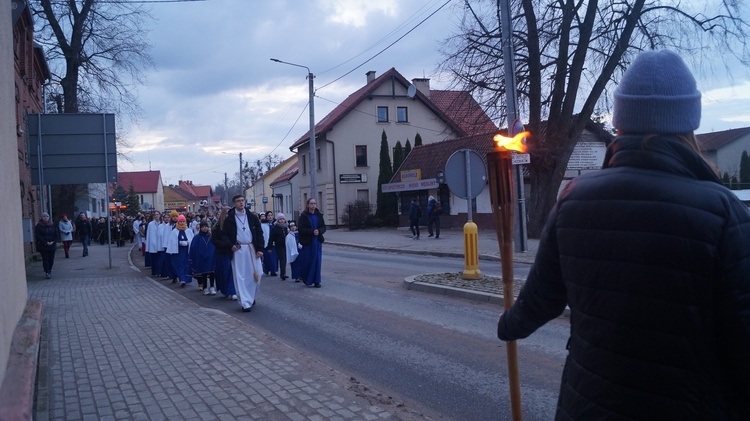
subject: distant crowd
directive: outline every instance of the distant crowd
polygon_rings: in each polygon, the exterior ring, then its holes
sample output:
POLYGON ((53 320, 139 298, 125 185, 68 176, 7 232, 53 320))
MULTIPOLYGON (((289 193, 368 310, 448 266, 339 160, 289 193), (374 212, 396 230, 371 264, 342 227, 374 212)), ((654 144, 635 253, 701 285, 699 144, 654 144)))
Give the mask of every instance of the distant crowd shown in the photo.
POLYGON ((320 273, 323 237, 326 227, 314 200, 309 200, 299 218, 300 232, 295 221, 288 221, 283 213, 256 213, 245 207, 244 196, 234 196, 233 207, 223 208, 216 217, 211 211, 189 212, 168 211, 140 212, 135 216, 118 215, 111 218, 89 218, 82 212, 73 224, 64 213, 57 224, 50 223, 48 213, 43 213, 41 219, 35 228, 35 238, 37 249, 42 256, 46 278, 50 279, 58 240, 63 243, 66 258, 70 258, 70 245, 76 237, 83 245, 83 257, 88 256, 88 248, 91 241, 104 245, 109 241, 121 248, 127 243, 136 243, 144 258, 144 263, 155 279, 168 280, 185 288, 196 280, 198 290, 207 295, 223 294, 227 298, 240 302, 243 311, 250 311, 254 303, 258 285, 262 276, 278 276, 283 281, 291 278, 308 286, 318 288, 322 285, 320 273))

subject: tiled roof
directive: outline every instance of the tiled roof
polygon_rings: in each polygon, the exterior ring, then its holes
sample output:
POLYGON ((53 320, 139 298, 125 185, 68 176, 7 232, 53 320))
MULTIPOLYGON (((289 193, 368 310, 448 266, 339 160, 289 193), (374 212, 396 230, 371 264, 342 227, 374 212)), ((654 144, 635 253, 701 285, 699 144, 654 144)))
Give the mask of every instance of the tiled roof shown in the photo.
POLYGON ((696 135, 700 147, 702 152, 717 150, 740 137, 750 134, 750 127, 744 127, 746 128, 741 128, 696 135))
POLYGON ((417 169, 421 170, 422 179, 429 179, 434 178, 439 170, 444 170, 446 163, 452 154, 457 151, 463 149, 470 149, 476 151, 482 158, 486 165, 486 154, 491 151, 494 146, 493 136, 497 131, 490 133, 447 140, 418 146, 414 148, 406 158, 400 168, 396 170, 391 183, 401 182, 401 170, 413 170, 417 169))
MULTIPOLYGON (((419 100, 446 123, 449 127, 461 136, 484 131, 486 127, 491 131, 497 129, 478 104, 468 92, 458 91, 446 91, 432 90, 429 98, 417 89, 415 98, 419 100)), ((330 130, 362 101, 368 98, 370 94, 385 82, 394 79, 407 88, 411 83, 393 67, 371 82, 354 92, 315 125, 316 138, 330 130)), ((289 149, 293 150, 309 141, 310 133, 308 130, 304 135, 297 140, 289 149)))
POLYGON ((298 172, 298 161, 295 161, 291 166, 278 177, 271 182, 270 186, 281 182, 286 181, 294 177, 298 172))
MULTIPOLYGON (((446 162, 454 152, 463 149, 471 149, 478 153, 486 166, 486 156, 494 147, 494 134, 508 135, 506 129, 495 130, 488 133, 447 140, 423 145, 414 148, 404 161, 399 169, 395 170, 391 182, 402 182, 400 170, 410 170, 421 169, 422 179, 434 178, 439 170, 444 170, 446 162)), ((609 144, 613 138, 612 134, 605 131, 595 124, 590 122, 578 140, 586 142, 599 141, 609 144)))
POLYGON ((135 192, 139 194, 146 193, 156 193, 159 187, 160 171, 155 171, 118 172, 118 178, 117 185, 121 185, 127 192, 129 189, 132 182, 135 192))
POLYGON ((455 91, 431 90, 430 95, 430 100, 440 109, 460 126, 464 132, 468 135, 487 133, 497 131, 498 128, 480 106, 468 91, 455 91))
POLYGON ((164 201, 167 202, 179 201, 183 200, 188 201, 197 201, 202 198, 195 196, 188 191, 179 187, 175 186, 164 186, 164 201))
POLYGON ((187 191, 194 196, 202 198, 206 198, 211 196, 211 187, 206 185, 194 185, 191 181, 187 181, 179 180, 179 187, 187 191))

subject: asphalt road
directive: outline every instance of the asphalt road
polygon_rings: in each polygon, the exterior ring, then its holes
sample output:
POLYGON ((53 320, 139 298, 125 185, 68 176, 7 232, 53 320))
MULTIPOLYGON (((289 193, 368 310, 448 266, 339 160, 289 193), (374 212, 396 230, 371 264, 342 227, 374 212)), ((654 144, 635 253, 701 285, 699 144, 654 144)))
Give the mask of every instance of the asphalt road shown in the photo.
MULTIPOLYGON (((293 347, 311 354, 326 364, 358 380, 364 385, 372 385, 387 395, 423 412, 427 418, 458 420, 511 420, 505 347, 496 337, 496 324, 500 308, 494 304, 407 290, 401 284, 405 277, 421 273, 463 271, 463 259, 443 258, 351 249, 327 245, 324 250, 323 271, 323 288, 315 289, 276 277, 264 277, 253 313, 240 313, 238 303, 215 297, 204 296, 193 287, 175 290, 204 306, 221 310, 261 329, 293 347)), ((526 420, 547 420, 553 418, 568 335, 568 319, 558 319, 548 324, 519 345, 523 413, 526 420)), ((480 269, 486 274, 501 274, 500 264, 481 262, 480 269)), ((528 266, 516 264, 516 273, 528 271, 528 266)))

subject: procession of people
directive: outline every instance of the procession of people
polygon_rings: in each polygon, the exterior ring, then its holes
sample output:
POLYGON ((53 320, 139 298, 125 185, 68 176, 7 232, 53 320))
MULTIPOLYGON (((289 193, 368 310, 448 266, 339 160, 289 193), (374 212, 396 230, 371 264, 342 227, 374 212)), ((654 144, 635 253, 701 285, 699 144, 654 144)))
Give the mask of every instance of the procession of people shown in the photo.
POLYGON ((45 276, 50 279, 57 242, 62 242, 66 258, 70 258, 70 247, 75 238, 83 247, 82 257, 87 257, 90 242, 105 244, 110 243, 118 247, 132 242, 144 258, 143 265, 150 269, 153 279, 170 282, 183 288, 196 284, 198 291, 206 295, 221 295, 227 299, 239 302, 241 311, 250 312, 255 304, 262 276, 278 277, 282 282, 290 278, 309 287, 321 288, 322 243, 326 227, 322 215, 317 209, 315 200, 308 200, 305 209, 299 217, 299 226, 282 213, 265 212, 255 213, 247 205, 243 195, 235 195, 232 200, 232 206, 220 210, 216 219, 211 212, 180 212, 176 210, 141 212, 134 216, 116 215, 109 218, 90 218, 84 213, 77 214, 74 224, 64 213, 57 224, 53 224, 46 213, 35 229, 37 248, 43 257, 45 276))

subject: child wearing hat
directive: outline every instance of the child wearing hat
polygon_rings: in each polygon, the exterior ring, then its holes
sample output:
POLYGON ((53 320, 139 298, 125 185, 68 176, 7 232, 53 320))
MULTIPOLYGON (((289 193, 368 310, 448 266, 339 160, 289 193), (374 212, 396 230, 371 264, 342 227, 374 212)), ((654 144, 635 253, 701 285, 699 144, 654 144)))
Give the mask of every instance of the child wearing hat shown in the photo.
POLYGON ((167 253, 172 264, 175 278, 180 281, 180 286, 184 288, 186 284, 191 283, 192 279, 188 273, 188 269, 189 265, 188 260, 189 247, 194 235, 192 231, 188 227, 186 219, 184 215, 178 215, 177 222, 175 228, 171 232, 170 238, 167 247, 167 253))

